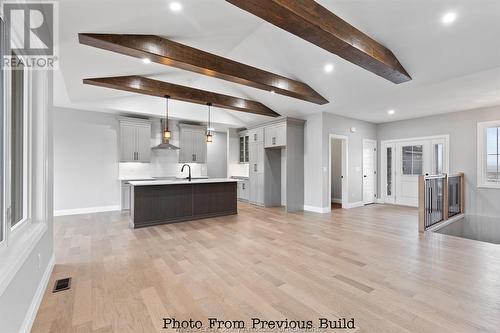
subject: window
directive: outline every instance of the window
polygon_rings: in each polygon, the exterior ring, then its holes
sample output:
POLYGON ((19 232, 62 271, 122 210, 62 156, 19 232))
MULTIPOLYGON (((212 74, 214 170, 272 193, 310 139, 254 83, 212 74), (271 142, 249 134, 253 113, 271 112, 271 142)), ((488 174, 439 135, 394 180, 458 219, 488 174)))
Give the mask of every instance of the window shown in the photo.
POLYGON ((406 146, 402 147, 402 157, 403 175, 421 175, 423 171, 423 145, 417 145, 415 146, 406 146))
POLYGON ((500 188, 500 121, 494 121, 492 122, 478 123, 478 182, 478 186, 483 187, 489 187, 500 188))
POLYGON ((437 175, 443 174, 443 154, 444 156, 443 150, 443 146, 445 146, 441 143, 437 144, 434 144, 434 174, 437 175))
MULTIPOLYGON (((0 167, 0 244, 4 240, 5 230, 4 211, 3 207, 4 197, 3 193, 4 191, 4 162, 6 159, 4 153, 4 118, 5 114, 4 95, 4 76, 3 61, 0 61, 0 107, 1 111, 0 122, 0 154, 1 158, 0 167)), ((0 56, 4 55, 4 22, 0 18, 0 56)))
POLYGON ((11 69, 11 123, 10 130, 11 140, 10 144, 11 150, 11 163, 10 167, 11 177, 11 203, 10 207, 11 221, 11 227, 13 228, 27 219, 28 177, 28 124, 26 96, 26 74, 22 64, 15 69, 11 69))
POLYGON ((386 156, 387 158, 386 162, 387 170, 386 176, 387 175, 387 191, 386 195, 389 196, 393 195, 392 194, 392 147, 388 147, 390 148, 387 148, 387 152, 386 156))
POLYGON ((499 142, 500 134, 500 127, 494 127, 492 128, 487 128, 487 135, 486 142, 487 140, 486 149, 486 160, 487 158, 486 167, 486 182, 494 182, 496 183, 500 182, 499 160, 500 152, 499 142))

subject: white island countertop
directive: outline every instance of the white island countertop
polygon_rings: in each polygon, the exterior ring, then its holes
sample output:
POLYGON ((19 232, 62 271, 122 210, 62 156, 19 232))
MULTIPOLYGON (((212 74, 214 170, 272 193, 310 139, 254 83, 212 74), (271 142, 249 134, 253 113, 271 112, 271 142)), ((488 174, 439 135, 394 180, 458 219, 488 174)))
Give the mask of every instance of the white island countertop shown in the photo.
POLYGON ((186 179, 164 180, 155 180, 133 181, 129 181, 129 184, 135 186, 142 186, 165 185, 169 185, 190 184, 213 183, 236 182, 238 182, 238 179, 222 178, 212 178, 210 179, 193 179, 190 181, 186 179))

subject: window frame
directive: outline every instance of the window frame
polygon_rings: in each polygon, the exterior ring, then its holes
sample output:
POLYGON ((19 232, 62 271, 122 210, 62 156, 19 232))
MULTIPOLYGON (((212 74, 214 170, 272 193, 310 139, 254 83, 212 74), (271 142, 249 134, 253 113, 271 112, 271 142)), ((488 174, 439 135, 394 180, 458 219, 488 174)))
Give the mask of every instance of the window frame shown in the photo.
POLYGON ((500 128, 500 120, 494 120, 496 121, 478 122, 477 125, 477 188, 483 188, 500 189, 500 181, 495 182, 487 181, 487 176, 485 170, 486 165, 487 167, 487 128, 500 128))
POLYGON ((424 149, 424 145, 422 144, 410 144, 412 145, 401 146, 402 151, 401 152, 401 175, 404 176, 419 176, 424 174, 424 165, 423 161, 424 149), (405 160, 405 148, 409 148, 407 147, 411 147, 411 160, 405 160), (410 162, 411 164, 411 173, 404 173, 405 169, 404 168, 405 162, 410 162), (421 159, 419 160, 415 158, 416 154, 414 147, 420 147, 421 149, 421 159), (415 168, 415 162, 420 162, 421 169, 421 173, 416 173, 414 172, 415 168))
MULTIPOLYGON (((31 221, 31 206, 32 172, 32 165, 31 161, 32 153, 32 145, 31 134, 32 130, 31 99, 32 71, 28 68, 24 68, 23 71, 23 133, 23 218, 12 227, 12 197, 7 207, 10 213, 8 223, 11 233, 13 234, 28 222, 31 221)), ((12 114, 12 84, 11 80, 12 76, 9 76, 9 88, 10 86, 9 96, 10 104, 8 110, 12 114)), ((9 120, 7 131, 9 136, 8 144, 11 146, 11 134, 12 124, 9 120)), ((11 179, 12 174, 10 169, 12 154, 9 155, 9 179, 11 179)), ((13 185, 9 182, 10 187, 13 185)))

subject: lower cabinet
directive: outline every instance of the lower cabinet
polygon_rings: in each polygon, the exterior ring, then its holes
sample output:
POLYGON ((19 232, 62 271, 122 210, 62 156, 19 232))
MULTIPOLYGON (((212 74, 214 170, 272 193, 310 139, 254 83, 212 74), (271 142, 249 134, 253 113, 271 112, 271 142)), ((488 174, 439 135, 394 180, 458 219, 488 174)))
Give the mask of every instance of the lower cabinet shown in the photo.
POLYGON ((249 201, 249 180, 243 180, 245 181, 240 181, 238 182, 238 186, 237 195, 239 200, 248 201, 249 201))
POLYGON ((264 204, 264 174, 262 173, 250 173, 249 180, 249 201, 250 203, 263 206, 264 204))
POLYGON ((130 199, 131 189, 131 185, 127 183, 123 183, 121 189, 121 209, 122 211, 126 211, 130 210, 130 199))

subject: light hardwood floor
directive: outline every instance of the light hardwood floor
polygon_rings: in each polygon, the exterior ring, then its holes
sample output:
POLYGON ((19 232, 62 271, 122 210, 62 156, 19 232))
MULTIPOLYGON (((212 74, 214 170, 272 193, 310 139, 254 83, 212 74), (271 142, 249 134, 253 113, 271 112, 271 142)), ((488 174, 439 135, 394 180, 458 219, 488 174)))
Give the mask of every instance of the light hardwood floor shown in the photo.
POLYGON ((72 290, 54 294, 47 290, 31 332, 149 332, 162 331, 163 317, 190 318, 206 321, 209 316, 227 320, 246 320, 248 325, 252 317, 273 320, 285 319, 316 321, 318 317, 354 317, 358 332, 500 332, 500 246, 437 234, 418 235, 416 209, 376 205, 348 210, 336 210, 333 215, 308 213, 288 214, 281 209, 266 209, 240 203, 238 215, 134 230, 128 229, 127 217, 118 212, 55 218, 56 265, 47 289, 52 289, 55 278, 73 276, 72 290))

